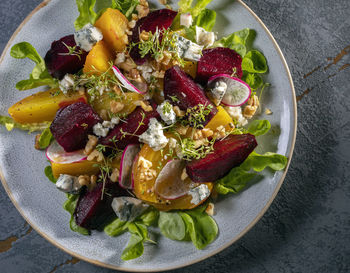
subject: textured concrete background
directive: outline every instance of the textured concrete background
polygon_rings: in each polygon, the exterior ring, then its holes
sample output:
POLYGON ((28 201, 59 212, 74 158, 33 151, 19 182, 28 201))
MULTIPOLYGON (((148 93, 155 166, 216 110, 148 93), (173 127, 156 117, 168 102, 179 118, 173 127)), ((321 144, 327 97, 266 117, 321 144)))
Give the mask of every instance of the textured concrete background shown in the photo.
MULTIPOLYGON (((350 272, 350 183, 350 52, 350 0, 266 0, 262 1, 246 0, 247 4, 260 16, 275 37, 285 55, 291 70, 296 89, 298 104, 298 131, 296 147, 290 170, 280 192, 269 210, 256 226, 238 242, 221 253, 198 264, 173 272, 333 272, 350 272)), ((13 206, 2 187, 0 187, 0 272, 8 273, 17 272, 111 272, 73 258, 50 244, 29 227, 13 206)), ((0 0, 0 49, 2 50, 13 32, 30 11, 39 4, 42 0, 0 0)))

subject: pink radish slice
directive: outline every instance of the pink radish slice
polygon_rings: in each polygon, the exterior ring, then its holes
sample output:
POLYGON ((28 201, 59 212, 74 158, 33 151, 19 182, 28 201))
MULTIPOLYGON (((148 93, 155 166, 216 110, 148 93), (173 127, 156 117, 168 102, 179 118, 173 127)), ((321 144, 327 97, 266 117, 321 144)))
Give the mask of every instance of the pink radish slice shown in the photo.
POLYGON ((145 92, 143 92, 138 89, 131 83, 130 82, 122 73, 116 66, 113 66, 112 68, 114 73, 118 79, 122 84, 125 88, 131 91, 136 92, 140 94, 145 94, 145 92))
POLYGON ((132 171, 133 163, 138 154, 140 150, 140 145, 138 144, 129 144, 125 149, 122 155, 121 160, 119 176, 119 185, 123 188, 127 189, 131 189, 133 188, 132 177, 132 171))
POLYGON ((49 161, 56 163, 63 164, 68 164, 78 162, 85 160, 86 160, 87 156, 84 153, 84 149, 72 152, 66 152, 63 147, 59 145, 55 140, 46 150, 46 157, 47 157, 49 161))
POLYGON ((155 191, 160 197, 171 200, 179 198, 189 193, 192 182, 188 177, 184 182, 181 178, 182 173, 185 167, 185 162, 179 159, 175 159, 168 162, 163 168, 159 174, 155 182, 155 191))
POLYGON ((214 87, 216 82, 221 81, 225 82, 227 86, 227 89, 221 101, 221 103, 225 105, 225 106, 234 107, 240 106, 246 103, 248 100, 251 94, 251 89, 249 85, 243 81, 239 79, 226 74, 220 74, 214 76, 209 79, 208 83, 208 87, 211 89, 215 88, 214 87))

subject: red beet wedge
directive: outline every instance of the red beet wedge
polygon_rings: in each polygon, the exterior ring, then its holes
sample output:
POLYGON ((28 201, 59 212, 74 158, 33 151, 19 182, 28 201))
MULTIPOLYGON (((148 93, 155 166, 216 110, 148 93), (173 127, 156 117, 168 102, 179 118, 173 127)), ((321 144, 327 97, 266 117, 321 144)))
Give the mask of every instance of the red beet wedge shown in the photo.
POLYGON ((198 63, 196 81, 204 85, 206 84, 209 78, 215 75, 222 74, 232 75, 234 72, 236 77, 242 78, 243 74, 241 66, 242 60, 241 56, 235 51, 231 49, 227 48, 217 47, 218 48, 207 49, 202 52, 203 56, 201 58, 198 63))
POLYGON ((140 107, 138 107, 128 116, 124 122, 121 122, 112 129, 106 137, 100 139, 100 144, 114 147, 112 139, 115 139, 117 148, 123 150, 130 144, 138 144, 139 140, 138 136, 145 132, 147 130, 149 122, 151 118, 159 118, 159 114, 156 110, 156 105, 152 103, 153 111, 146 112, 140 107))
MULTIPOLYGON (((167 29, 171 26, 173 21, 177 14, 177 12, 167 9, 160 9, 162 10, 157 10, 150 13, 145 17, 138 20, 132 32, 131 41, 135 43, 140 42, 139 34, 143 31, 155 33, 157 29, 161 30, 163 29, 167 29)), ((131 50, 130 55, 132 57, 136 64, 141 65, 145 62, 147 58, 141 58, 138 47, 136 46, 131 50)))
POLYGON ((74 35, 69 35, 64 37, 59 40, 52 43, 51 48, 46 54, 45 59, 46 66, 49 72, 54 78, 61 79, 68 73, 73 74, 77 72, 82 69, 86 59, 88 53, 80 49, 80 47, 76 46, 74 35), (74 52, 69 53, 69 49, 74 49, 74 52))
POLYGON ((74 213, 74 217, 76 224, 82 227, 90 229, 94 229, 99 227, 108 217, 114 213, 111 204, 114 197, 125 196, 129 196, 129 194, 123 189, 119 187, 118 183, 106 181, 103 193, 103 182, 98 183, 96 187, 91 191, 85 190, 80 196, 74 213))
POLYGON ((255 137, 250 134, 243 134, 241 135, 230 135, 221 141, 217 141, 214 145, 214 152, 201 159, 190 162, 186 167, 186 171, 189 177, 195 182, 203 183, 204 182, 214 182, 228 174, 231 169, 240 165, 249 155, 253 151, 257 145, 255 137))
POLYGON ((202 88, 194 82, 194 80, 177 66, 174 66, 166 71, 164 78, 164 95, 166 100, 173 101, 174 95, 178 100, 174 101, 174 102, 180 109, 185 111, 189 108, 191 108, 201 104, 204 106, 212 105, 211 113, 207 116, 205 121, 203 125, 207 124, 210 120, 217 112, 216 107, 212 103, 206 96, 202 88))
POLYGON ((82 102, 78 102, 62 108, 57 112, 57 113, 55 118, 50 127, 51 132, 58 143, 63 147, 66 152, 70 152, 84 148, 87 142, 88 134, 92 131, 92 127, 96 124, 103 121, 94 111, 88 104, 82 102))

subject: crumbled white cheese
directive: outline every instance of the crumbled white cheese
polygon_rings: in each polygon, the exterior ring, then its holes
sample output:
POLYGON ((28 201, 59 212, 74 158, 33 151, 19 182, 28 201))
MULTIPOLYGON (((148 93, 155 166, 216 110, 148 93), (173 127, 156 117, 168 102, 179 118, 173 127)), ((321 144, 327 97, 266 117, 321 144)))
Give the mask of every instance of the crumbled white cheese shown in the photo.
POLYGON ((222 99, 224 96, 227 89, 227 84, 223 81, 216 81, 214 87, 211 91, 211 92, 213 96, 214 101, 215 99, 215 104, 218 105, 220 104, 222 99))
POLYGON ((126 58, 125 53, 123 52, 119 52, 121 53, 118 53, 115 60, 115 64, 117 64, 117 65, 122 63, 125 62, 126 58))
POLYGON ((111 119, 111 123, 114 125, 115 125, 119 124, 120 120, 120 118, 118 117, 114 117, 111 119))
POLYGON ((225 109, 227 112, 231 117, 233 119, 236 121, 238 126, 240 127, 245 126, 248 122, 246 118, 242 115, 242 110, 240 106, 236 107, 225 107, 225 109))
POLYGON ((162 125, 155 118, 151 118, 149 124, 149 128, 141 135, 139 137, 140 142, 142 142, 147 144, 155 151, 161 150, 163 148, 167 145, 168 141, 168 140, 164 135, 162 125))
POLYGON ((80 190, 82 186, 80 185, 78 181, 78 177, 73 176, 65 174, 61 174, 58 179, 56 183, 56 188, 63 192, 68 193, 75 194, 79 193, 80 190))
POLYGON ((193 21, 192 15, 189 13, 185 13, 180 15, 180 25, 183 26, 187 27, 188 28, 192 25, 193 21))
POLYGON ((74 33, 74 38, 77 45, 78 46, 82 49, 86 51, 90 51, 95 44, 103 39, 103 35, 101 31, 100 30, 89 23, 79 30, 74 33))
POLYGON ((169 148, 171 149, 175 149, 177 145, 177 142, 175 138, 170 137, 169 140, 168 145, 169 143, 169 148))
POLYGON ((118 197, 114 198, 111 205, 114 211, 118 217, 121 221, 127 221, 131 222, 133 221, 145 211, 149 206, 141 201, 141 200, 131 197, 118 197))
POLYGON ((140 66, 137 66, 137 68, 141 73, 142 77, 149 83, 151 80, 151 76, 153 71, 152 67, 148 64, 147 63, 140 66))
POLYGON ((173 106, 168 102, 170 101, 164 101, 162 104, 158 105, 157 110, 157 111, 164 122, 168 125, 174 124, 176 121, 176 115, 173 109, 173 106))
POLYGON ((93 132, 96 136, 101 137, 106 137, 108 134, 110 129, 113 129, 115 125, 116 125, 120 122, 120 118, 116 117, 114 117, 110 120, 112 121, 103 121, 102 123, 98 123, 93 126, 93 132))
POLYGON ((195 205, 199 204, 202 201, 208 198, 210 194, 210 191, 207 185, 206 184, 202 184, 192 189, 187 193, 192 196, 191 203, 195 205))
POLYGON ((181 58, 193 61, 199 61, 201 57, 201 54, 203 47, 181 36, 178 36, 177 39, 176 45, 178 54, 181 58))
POLYGON ((211 46, 214 44, 215 40, 215 36, 214 32, 208 32, 204 29, 200 27, 196 26, 196 42, 200 45, 207 47, 211 46))
POLYGON ((59 87, 62 92, 66 95, 68 92, 69 91, 73 88, 75 83, 73 75, 69 74, 66 74, 63 78, 59 83, 59 87))

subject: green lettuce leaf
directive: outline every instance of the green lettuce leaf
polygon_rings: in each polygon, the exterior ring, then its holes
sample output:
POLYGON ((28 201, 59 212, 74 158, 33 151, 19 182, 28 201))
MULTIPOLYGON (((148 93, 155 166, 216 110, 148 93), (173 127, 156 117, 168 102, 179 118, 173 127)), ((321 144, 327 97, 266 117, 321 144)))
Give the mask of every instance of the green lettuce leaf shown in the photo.
POLYGON ((270 122, 267 120, 255 120, 251 122, 247 130, 250 134, 252 134, 256 136, 260 136, 265 134, 270 130, 271 126, 270 122))
POLYGON ((218 228, 216 223, 213 218, 206 213, 200 210, 192 210, 184 212, 179 212, 184 221, 186 225, 186 230, 189 236, 195 247, 199 249, 203 249, 209 244, 214 241, 217 236, 218 232, 218 228))
POLYGON ((232 49, 239 53, 243 58, 246 54, 246 50, 247 52, 246 45, 247 41, 251 31, 248 27, 239 31, 232 33, 232 34, 222 38, 215 43, 215 46, 220 46, 232 49))
POLYGON ((46 176, 51 182, 56 183, 57 181, 57 180, 54 176, 53 174, 51 165, 50 165, 46 167, 45 166, 44 172, 46 176))
POLYGON ((127 17, 129 18, 136 8, 139 3, 139 0, 112 0, 112 8, 117 9, 121 12, 127 17))
POLYGON ((30 74, 29 79, 20 81, 16 84, 16 88, 21 91, 31 89, 42 86, 49 86, 53 88, 58 86, 58 81, 51 76, 48 71, 46 67, 44 59, 41 57, 33 46, 27 42, 22 42, 15 45, 11 48, 10 54, 13 58, 20 59, 28 58, 33 61, 36 65, 30 74))
POLYGON ((212 10, 207 9, 203 9, 197 17, 195 18, 194 23, 194 24, 192 25, 201 27, 207 31, 212 31, 216 21, 216 12, 212 10))
POLYGON ((267 62, 266 59, 262 53, 256 50, 250 50, 244 57, 242 61, 242 70, 251 73, 257 73, 261 74, 262 73, 266 73, 268 70, 267 62))
POLYGON ((0 116, 0 125, 1 125, 5 126, 8 131, 12 131, 15 127, 16 128, 27 131, 30 133, 37 131, 42 131, 46 129, 47 129, 50 124, 50 122, 39 123, 21 124, 14 121, 11 117, 5 116, 0 116))
POLYGON ((112 237, 115 237, 120 235, 126 231, 128 227, 129 222, 125 221, 122 221, 118 218, 117 218, 109 224, 104 227, 104 232, 108 235, 112 237))
POLYGON ((261 155, 253 151, 244 162, 238 167, 233 168, 228 175, 222 178, 216 182, 215 187, 218 193, 220 194, 237 193, 244 189, 249 181, 256 176, 263 170, 268 167, 274 171, 282 170, 286 167, 288 160, 285 156, 274 153, 268 152, 261 155))
POLYGON ((175 212, 160 212, 160 216, 159 218, 158 225, 162 234, 166 237, 171 239, 174 240, 178 240, 180 241, 185 239, 186 235, 186 228, 184 220, 182 218, 179 213, 175 212))
POLYGON ((248 84, 251 88, 254 91, 258 89, 263 86, 264 83, 262 78, 257 74, 252 73, 244 72, 242 80, 248 84))
POLYGON ((143 224, 147 226, 154 226, 157 224, 159 216, 159 211, 153 208, 151 208, 145 212, 140 216, 139 215, 138 221, 139 221, 143 224))
POLYGON ((128 226, 128 230, 131 234, 128 244, 124 250, 123 251, 121 257, 121 259, 125 260, 129 260, 134 259, 139 257, 143 254, 144 250, 144 242, 148 241, 154 243, 149 237, 147 226, 141 223, 136 222, 134 223, 129 223, 128 226))
POLYGON ((79 226, 76 223, 73 216, 79 197, 79 195, 67 194, 68 199, 65 202, 63 206, 63 208, 71 214, 70 223, 70 227, 72 231, 77 232, 83 235, 90 235, 90 231, 89 230, 79 226))
POLYGON ((96 2, 96 0, 76 0, 76 4, 79 12, 79 15, 74 24, 76 30, 79 30, 89 23, 93 24, 97 21, 98 15, 94 10, 96 2))
POLYGON ((50 127, 47 127, 40 135, 38 142, 40 149, 46 149, 51 143, 54 139, 54 138, 51 132, 50 127))

